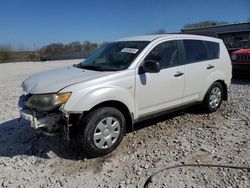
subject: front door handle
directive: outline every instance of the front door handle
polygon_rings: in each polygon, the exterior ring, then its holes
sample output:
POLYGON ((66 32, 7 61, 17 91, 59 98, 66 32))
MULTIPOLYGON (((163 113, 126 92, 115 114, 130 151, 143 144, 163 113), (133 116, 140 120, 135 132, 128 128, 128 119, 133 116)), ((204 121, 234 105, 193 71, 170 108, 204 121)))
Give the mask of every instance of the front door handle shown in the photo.
POLYGON ((212 65, 208 65, 207 68, 208 70, 214 68, 214 66, 212 65))
POLYGON ((183 75, 184 73, 178 71, 174 76, 175 77, 179 77, 183 75))

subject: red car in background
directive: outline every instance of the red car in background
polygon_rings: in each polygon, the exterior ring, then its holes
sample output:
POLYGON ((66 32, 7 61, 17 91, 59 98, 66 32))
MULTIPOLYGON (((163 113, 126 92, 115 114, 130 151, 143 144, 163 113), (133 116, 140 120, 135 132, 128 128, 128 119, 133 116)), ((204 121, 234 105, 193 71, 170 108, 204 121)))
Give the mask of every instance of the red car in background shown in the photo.
POLYGON ((240 49, 236 51, 232 52, 231 57, 232 62, 233 74, 234 76, 239 75, 250 76, 250 48, 246 48, 248 49, 240 49))

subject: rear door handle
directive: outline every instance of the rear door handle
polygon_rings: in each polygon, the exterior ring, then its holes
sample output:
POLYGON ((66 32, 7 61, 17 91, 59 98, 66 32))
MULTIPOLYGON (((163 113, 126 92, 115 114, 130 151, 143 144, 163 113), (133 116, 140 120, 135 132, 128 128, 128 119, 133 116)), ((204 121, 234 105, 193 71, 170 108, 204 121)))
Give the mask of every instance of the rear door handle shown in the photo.
POLYGON ((214 68, 214 66, 212 65, 208 65, 207 68, 208 70, 214 68))
POLYGON ((174 76, 175 77, 179 77, 183 75, 184 73, 178 71, 174 76))

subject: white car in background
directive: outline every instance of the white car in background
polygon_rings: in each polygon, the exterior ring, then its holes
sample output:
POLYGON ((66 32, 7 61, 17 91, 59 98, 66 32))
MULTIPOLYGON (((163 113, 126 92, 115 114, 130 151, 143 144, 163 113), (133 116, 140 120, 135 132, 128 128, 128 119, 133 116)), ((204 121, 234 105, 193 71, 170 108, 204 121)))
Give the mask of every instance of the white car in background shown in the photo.
POLYGON ((138 36, 121 39, 107 44, 97 50, 79 64, 35 74, 25 80, 22 84, 23 89, 26 94, 21 96, 19 100, 20 113, 23 118, 29 120, 34 128, 46 129, 50 131, 56 130, 61 127, 67 139, 76 138, 80 148, 90 157, 102 156, 111 152, 119 145, 127 129, 132 127, 136 122, 191 105, 201 103, 207 112, 217 111, 223 100, 227 100, 227 89, 231 80, 231 62, 226 48, 221 39, 202 36, 179 34, 165 34, 163 35, 154 35, 138 36))

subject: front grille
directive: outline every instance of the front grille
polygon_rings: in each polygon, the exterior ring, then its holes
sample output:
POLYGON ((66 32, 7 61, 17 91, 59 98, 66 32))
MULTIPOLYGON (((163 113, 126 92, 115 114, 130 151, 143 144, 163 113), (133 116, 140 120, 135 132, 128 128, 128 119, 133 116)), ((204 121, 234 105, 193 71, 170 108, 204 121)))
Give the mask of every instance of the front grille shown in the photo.
POLYGON ((250 54, 241 54, 237 55, 237 57, 236 62, 250 62, 250 54))

